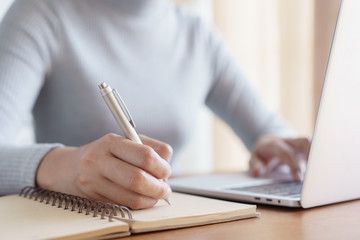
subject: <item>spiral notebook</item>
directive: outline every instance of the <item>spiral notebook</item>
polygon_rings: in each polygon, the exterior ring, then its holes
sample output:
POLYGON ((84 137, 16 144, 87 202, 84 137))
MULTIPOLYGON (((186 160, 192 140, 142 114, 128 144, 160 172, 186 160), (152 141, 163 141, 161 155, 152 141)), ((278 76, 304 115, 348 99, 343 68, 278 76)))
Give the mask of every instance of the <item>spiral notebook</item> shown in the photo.
POLYGON ((41 188, 25 187, 19 195, 0 196, 0 227, 1 239, 107 239, 127 236, 133 233, 139 233, 195 226, 236 220, 258 216, 255 205, 242 204, 179 193, 172 193, 170 207, 164 201, 160 201, 152 208, 141 210, 130 210, 125 207, 112 204, 108 204, 84 198, 46 190, 41 188))

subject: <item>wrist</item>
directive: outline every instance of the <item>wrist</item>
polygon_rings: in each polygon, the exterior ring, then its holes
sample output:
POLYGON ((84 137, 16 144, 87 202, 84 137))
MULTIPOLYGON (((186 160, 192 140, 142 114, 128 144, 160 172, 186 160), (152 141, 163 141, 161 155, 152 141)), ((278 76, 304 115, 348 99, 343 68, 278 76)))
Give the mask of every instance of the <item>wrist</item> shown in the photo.
POLYGON ((35 176, 35 182, 37 186, 43 188, 51 190, 61 191, 62 190, 58 187, 63 184, 68 180, 66 176, 69 176, 74 169, 74 167, 70 165, 75 163, 71 161, 71 157, 74 153, 75 147, 58 147, 52 149, 44 156, 39 165, 35 176))

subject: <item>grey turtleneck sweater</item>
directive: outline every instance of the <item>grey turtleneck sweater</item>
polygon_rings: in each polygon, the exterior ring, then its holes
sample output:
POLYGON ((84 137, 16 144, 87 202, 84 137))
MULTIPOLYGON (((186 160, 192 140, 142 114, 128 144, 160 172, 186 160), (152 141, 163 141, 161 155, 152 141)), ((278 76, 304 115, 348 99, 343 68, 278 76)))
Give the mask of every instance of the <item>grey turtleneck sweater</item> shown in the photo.
POLYGON ((0 26, 0 195, 17 192, 26 185, 34 185, 36 169, 44 155, 53 148, 61 145, 78 146, 88 143, 110 132, 121 133, 100 95, 98 89, 98 84, 104 81, 118 90, 125 100, 136 122, 138 132, 168 143, 174 148, 174 159, 194 131, 194 120, 200 107, 205 104, 232 127, 249 149, 260 135, 265 133, 284 134, 291 134, 291 129, 265 106, 248 82, 216 32, 212 28, 187 12, 172 5, 169 0, 63 0, 59 1, 41 0, 19 0, 13 4, 0 26), (30 145, 19 145, 16 140, 25 120, 32 114, 34 118, 36 142, 30 145))

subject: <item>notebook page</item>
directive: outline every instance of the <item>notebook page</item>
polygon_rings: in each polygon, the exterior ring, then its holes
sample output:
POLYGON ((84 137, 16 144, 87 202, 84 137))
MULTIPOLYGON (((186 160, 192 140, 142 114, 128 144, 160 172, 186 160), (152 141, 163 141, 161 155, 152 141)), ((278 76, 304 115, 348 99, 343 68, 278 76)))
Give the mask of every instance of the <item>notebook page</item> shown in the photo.
POLYGON ((132 210, 132 214, 134 221, 126 220, 131 226, 131 232, 137 232, 150 231, 175 228, 183 226, 190 226, 201 225, 214 222, 222 222, 237 219, 256 216, 256 206, 252 205, 232 202, 185 194, 179 193, 172 193, 170 200, 171 204, 170 206, 164 201, 160 200, 153 208, 141 210, 132 210))
POLYGON ((93 237, 115 233, 128 232, 129 227, 126 223, 116 220, 109 222, 107 218, 103 219, 99 217, 92 217, 92 215, 79 214, 75 211, 67 210, 36 201, 16 195, 0 197, 0 210, 1 214, 0 223, 0 227, 1 239, 49 239, 53 238, 76 239, 93 237))

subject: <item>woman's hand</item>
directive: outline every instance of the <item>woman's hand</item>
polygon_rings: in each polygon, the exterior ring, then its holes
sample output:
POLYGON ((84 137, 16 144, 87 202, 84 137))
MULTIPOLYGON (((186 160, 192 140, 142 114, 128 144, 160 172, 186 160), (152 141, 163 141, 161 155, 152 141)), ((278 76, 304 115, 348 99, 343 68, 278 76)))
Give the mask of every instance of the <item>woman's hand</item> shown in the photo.
POLYGON ((66 147, 56 148, 50 151, 43 159, 39 166, 36 176, 36 181, 39 186, 48 189, 81 196, 106 202, 111 202, 127 206, 134 209, 138 209, 151 207, 160 199, 167 199, 171 193, 170 185, 158 179, 166 179, 171 175, 171 171, 169 163, 172 156, 172 149, 168 144, 143 136, 139 136, 144 144, 139 144, 115 134, 108 134, 103 137, 89 144, 79 147, 66 147))
POLYGON ((299 165, 302 161, 305 162, 308 156, 310 147, 310 140, 307 138, 284 138, 268 135, 260 137, 253 147, 252 153, 250 161, 250 170, 253 176, 262 176, 269 173, 279 166, 282 165, 286 165, 289 167, 294 180, 298 181, 302 181, 302 174, 299 165))

